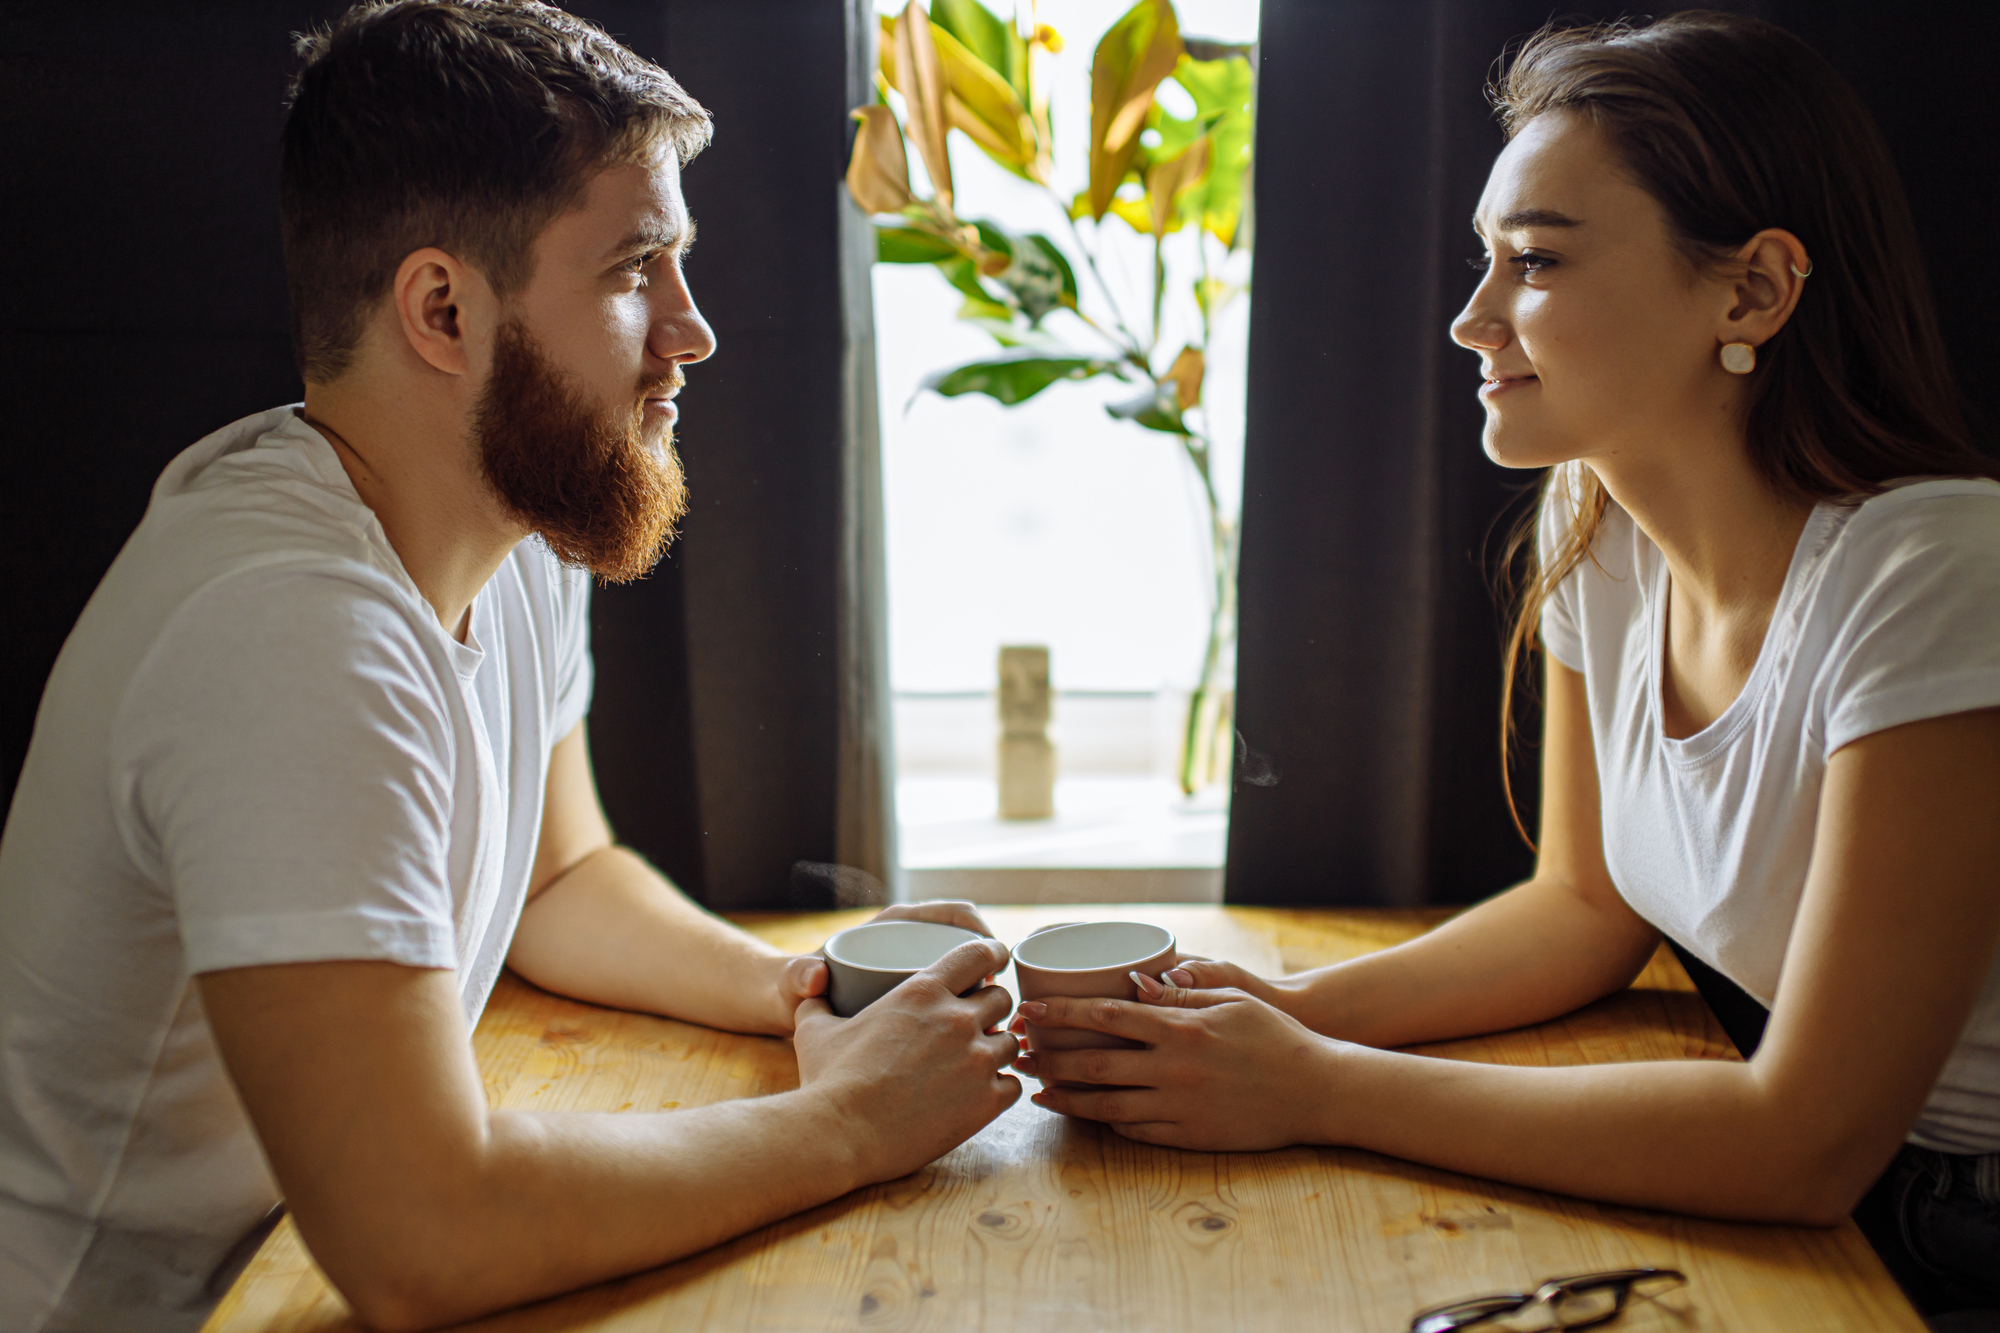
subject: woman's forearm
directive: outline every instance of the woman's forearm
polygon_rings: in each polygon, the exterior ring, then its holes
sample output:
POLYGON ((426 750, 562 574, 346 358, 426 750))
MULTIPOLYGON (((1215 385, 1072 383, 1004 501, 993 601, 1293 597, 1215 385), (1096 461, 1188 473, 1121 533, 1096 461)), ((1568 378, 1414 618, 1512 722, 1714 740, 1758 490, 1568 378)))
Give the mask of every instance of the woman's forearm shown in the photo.
POLYGON ((1657 947, 1659 935, 1620 900, 1596 903, 1557 881, 1538 879, 1525 882, 1465 912, 1416 940, 1280 983, 1275 1001, 1317 1032, 1370 1046, 1393 1047, 1509 1029, 1555 1018, 1630 984, 1657 947))
POLYGON ((1837 1120, 1789 1110, 1755 1067, 1735 1062, 1679 1061, 1550 1069, 1478 1064, 1328 1043, 1319 1138, 1519 1185, 1626 1204, 1736 1219, 1831 1225, 1845 1217, 1895 1145, 1856 1141, 1837 1120))

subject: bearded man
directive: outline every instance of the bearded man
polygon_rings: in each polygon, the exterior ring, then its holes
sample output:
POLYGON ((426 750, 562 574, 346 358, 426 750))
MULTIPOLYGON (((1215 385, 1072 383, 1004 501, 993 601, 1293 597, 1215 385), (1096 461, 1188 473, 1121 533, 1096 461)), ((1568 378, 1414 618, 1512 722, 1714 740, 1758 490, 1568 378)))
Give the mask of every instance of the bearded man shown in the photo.
MULTIPOLYGON (((1016 1099, 1005 992, 982 984, 1007 958, 991 940, 969 943, 853 1020, 828 1014, 823 962, 782 956, 697 907, 609 835, 587 754, 589 578, 632 579, 660 558, 686 499, 671 436, 682 372, 715 348, 680 272, 692 231, 678 169, 708 138, 709 117, 673 80, 582 21, 528 0, 375 0, 304 42, 282 162, 282 218, 305 400, 227 426, 180 454, 68 640, 49 682, 0 849, 0 1323, 19 1330, 195 1329, 284 1200, 317 1260, 364 1320, 389 1329, 445 1323, 656 1264, 933 1160, 1016 1099), (503 964, 551 991, 745 1032, 794 1035, 803 1080, 797 1092, 665 1114, 541 1115, 489 1110, 467 1037, 503 964)), ((984 929, 963 903, 890 910, 984 929)))

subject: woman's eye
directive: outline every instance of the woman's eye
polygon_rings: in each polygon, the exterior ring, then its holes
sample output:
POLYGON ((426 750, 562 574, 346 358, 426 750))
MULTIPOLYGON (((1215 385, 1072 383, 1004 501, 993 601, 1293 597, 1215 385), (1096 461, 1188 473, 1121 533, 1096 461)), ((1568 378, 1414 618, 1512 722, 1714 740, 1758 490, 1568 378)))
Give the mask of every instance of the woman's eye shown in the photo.
POLYGON ((1477 256, 1467 257, 1466 262, 1468 267, 1477 272, 1485 273, 1491 266, 1491 255, 1483 253, 1477 256))
POLYGON ((1552 258, 1532 253, 1525 253, 1510 258, 1509 263, 1516 266, 1519 273, 1523 276, 1530 276, 1557 262, 1552 258))

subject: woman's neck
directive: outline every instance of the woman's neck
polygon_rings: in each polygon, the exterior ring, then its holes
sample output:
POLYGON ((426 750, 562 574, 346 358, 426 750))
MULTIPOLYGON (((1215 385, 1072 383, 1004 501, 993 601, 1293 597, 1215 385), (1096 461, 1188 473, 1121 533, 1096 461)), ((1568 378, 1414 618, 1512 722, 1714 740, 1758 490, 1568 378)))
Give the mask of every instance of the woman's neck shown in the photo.
POLYGON ((1814 505, 1808 500, 1779 494, 1752 465, 1741 442, 1729 440, 1662 459, 1660 454, 1642 461, 1625 454, 1586 461, 1612 496, 1661 552, 1679 597, 1704 618, 1735 619, 1747 613, 1766 620, 1782 589, 1797 542, 1814 505))
POLYGON ((1659 703, 1666 736, 1688 737, 1708 726, 1739 695, 1754 668, 1786 580, 1797 544, 1813 506, 1809 501, 1780 495, 1756 472, 1740 444, 1725 440, 1720 448, 1679 451, 1669 462, 1638 463, 1630 453, 1589 462, 1606 489, 1661 552, 1669 574, 1659 703))

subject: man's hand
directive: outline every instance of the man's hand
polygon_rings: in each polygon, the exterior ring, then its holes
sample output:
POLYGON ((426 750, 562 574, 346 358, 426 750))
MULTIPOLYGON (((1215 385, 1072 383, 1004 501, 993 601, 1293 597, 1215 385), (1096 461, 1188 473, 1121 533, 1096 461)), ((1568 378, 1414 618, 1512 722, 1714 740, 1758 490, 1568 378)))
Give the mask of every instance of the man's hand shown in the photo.
POLYGON ((840 1124, 850 1128, 862 1178, 871 1182, 896 1178, 937 1159, 1006 1110, 1021 1096, 1021 1082, 1003 1071, 1020 1050, 1012 1035, 991 1031, 1005 1019, 1013 1001, 1004 989, 990 985, 972 989, 1007 965, 1009 951, 995 940, 968 941, 852 1018, 835 1017, 824 1000, 814 995, 798 1004, 795 1040, 802 1091, 826 1099, 840 1124))
MULTIPOLYGON (((805 1000, 825 995, 829 985, 828 969, 821 953, 773 957, 767 965, 771 975, 771 991, 774 1017, 762 1031, 791 1032, 795 1026, 797 1007, 805 1000)), ((993 934, 972 903, 950 899, 886 906, 866 924, 889 921, 922 921, 959 927, 991 940, 993 934)))
POLYGON ((1315 1034, 1275 1007, 1239 989, 1192 990, 1143 978, 1140 987, 1143 1002, 1056 997, 1020 1005, 1021 1018, 1045 1028, 1066 1027, 1100 1032, 1144 1043, 1148 1049, 1040 1051, 1018 1057, 1014 1068, 1046 1085, 1032 1100, 1052 1111, 1101 1121, 1123 1136, 1144 1142, 1209 1151, 1259 1150, 1319 1140, 1320 1110, 1332 1095, 1338 1044, 1315 1034), (1057 1082, 1108 1085, 1102 1090, 1053 1087, 1057 1082))

